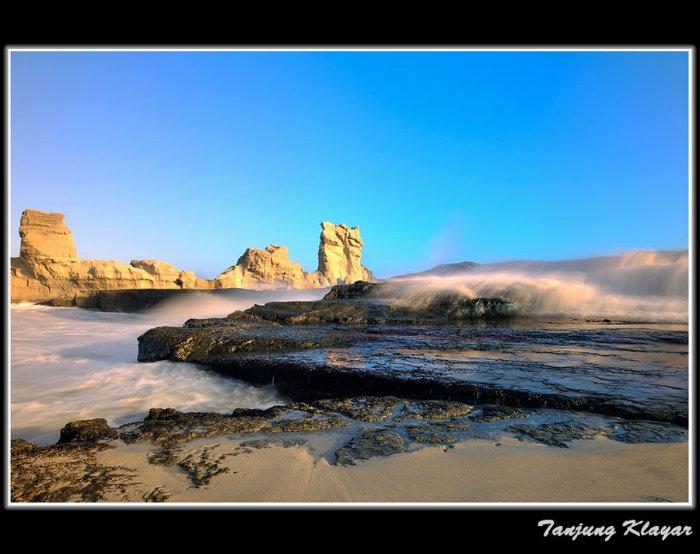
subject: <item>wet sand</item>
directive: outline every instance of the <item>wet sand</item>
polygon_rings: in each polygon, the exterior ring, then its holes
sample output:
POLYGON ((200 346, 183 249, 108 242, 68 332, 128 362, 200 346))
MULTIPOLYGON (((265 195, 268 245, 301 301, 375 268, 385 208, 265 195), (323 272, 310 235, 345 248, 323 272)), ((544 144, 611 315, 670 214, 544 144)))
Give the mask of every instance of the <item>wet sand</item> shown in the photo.
POLYGON ((453 448, 434 446, 390 456, 373 458, 353 466, 335 466, 318 454, 324 445, 314 444, 290 445, 272 444, 249 448, 239 446, 242 441, 220 437, 187 443, 179 453, 197 461, 197 471, 212 474, 209 483, 196 487, 182 467, 149 464, 147 454, 155 449, 148 444, 119 445, 98 454, 99 463, 133 469, 133 486, 105 496, 104 501, 113 502, 156 500, 170 502, 648 502, 688 502, 688 442, 625 444, 603 438, 573 441, 570 448, 556 448, 505 437, 495 442, 487 440, 468 440, 455 444, 453 448))

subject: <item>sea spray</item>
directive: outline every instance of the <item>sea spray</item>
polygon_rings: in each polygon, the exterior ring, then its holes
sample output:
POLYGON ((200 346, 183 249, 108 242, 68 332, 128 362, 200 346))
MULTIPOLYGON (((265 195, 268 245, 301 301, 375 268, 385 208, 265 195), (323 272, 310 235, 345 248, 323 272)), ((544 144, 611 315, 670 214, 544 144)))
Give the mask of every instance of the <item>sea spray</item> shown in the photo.
POLYGON ((426 301, 426 293, 435 292, 456 291, 470 298, 483 297, 501 297, 518 302, 524 307, 526 313, 538 315, 560 315, 594 317, 621 317, 660 321, 688 321, 688 252, 631 252, 623 255, 556 262, 523 261, 487 264, 459 273, 441 276, 419 275, 391 280, 384 290, 394 302, 409 304, 418 301, 426 301))

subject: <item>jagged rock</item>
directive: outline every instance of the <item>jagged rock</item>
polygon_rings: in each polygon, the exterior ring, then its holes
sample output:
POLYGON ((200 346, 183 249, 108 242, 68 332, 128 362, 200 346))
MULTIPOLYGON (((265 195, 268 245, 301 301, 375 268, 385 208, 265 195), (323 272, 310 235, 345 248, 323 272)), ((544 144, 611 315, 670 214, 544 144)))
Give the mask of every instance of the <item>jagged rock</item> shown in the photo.
POLYGON ((321 223, 322 230, 318 256, 319 261, 318 273, 327 279, 331 285, 343 283, 352 283, 359 280, 364 281, 374 281, 373 275, 360 262, 362 249, 364 244, 360 236, 359 227, 350 228, 344 224, 337 225, 327 222, 321 223))
MULTIPOLYGON (((670 424, 639 420, 634 421, 552 409, 523 413, 520 424, 496 423, 472 418, 471 413, 481 413, 484 406, 463 405, 457 402, 417 400, 397 397, 354 396, 346 398, 330 398, 309 403, 295 402, 263 409, 237 409, 228 414, 209 412, 183 412, 170 408, 152 408, 147 417, 111 430, 118 435, 108 442, 91 438, 42 446, 20 439, 11 440, 10 452, 11 500, 15 502, 61 502, 74 501, 95 502, 116 495, 124 500, 165 501, 171 495, 164 487, 143 483, 143 475, 127 465, 114 466, 97 454, 108 449, 136 443, 150 465, 149 472, 167 468, 168 473, 177 472, 185 476, 190 487, 206 486, 230 470, 226 459, 276 445, 286 448, 297 447, 312 442, 315 434, 323 433, 323 448, 315 440, 308 452, 338 466, 361 464, 367 460, 438 445, 446 449, 456 442, 477 439, 496 441, 505 436, 542 443, 550 447, 566 448, 575 440, 603 437, 626 443, 669 442, 688 441, 688 430, 670 424)), ((75 428, 92 428, 94 420, 70 423, 75 428)))
POLYGON ((302 288, 321 288, 329 285, 326 280, 319 278, 318 274, 305 272, 301 265, 290 260, 288 256, 288 248, 276 245, 268 245, 265 250, 254 248, 248 248, 235 265, 230 267, 215 278, 215 286, 219 288, 247 288, 251 289, 302 288))
POLYGON ((359 280, 366 281, 375 281, 374 275, 360 263, 363 242, 360 236, 358 227, 350 228, 345 224, 336 225, 323 221, 318 256, 319 263, 317 272, 306 272, 300 264, 290 261, 287 248, 279 245, 269 245, 263 250, 255 248, 248 248, 235 264, 220 274, 214 281, 214 286, 218 288, 246 288, 257 289, 290 288, 321 288, 338 284, 348 284, 359 280))
POLYGON ((324 296, 324 300, 336 299, 337 300, 374 297, 380 297, 382 290, 386 290, 386 284, 368 282, 366 281, 358 281, 349 285, 337 285, 332 287, 331 291, 324 296))
POLYGON ((286 324, 391 324, 471 320, 481 318, 499 318, 519 315, 523 309, 518 303, 499 298, 469 298, 459 293, 451 291, 439 291, 412 303, 397 303, 382 301, 377 297, 387 287, 383 284, 374 284, 363 282, 357 282, 351 285, 337 285, 320 301, 302 301, 270 302, 264 305, 255 305, 243 312, 268 321, 286 324))
POLYGON ((350 283, 357 279, 373 280, 372 274, 359 264, 362 245, 358 229, 324 223, 319 252, 319 267, 324 271, 306 272, 301 265, 289 259, 287 247, 270 244, 266 249, 248 248, 235 265, 230 267, 213 280, 200 279, 192 271, 182 270, 158 259, 133 260, 128 264, 112 260, 79 260, 71 233, 65 223, 64 215, 28 209, 23 212, 20 224, 21 247, 20 256, 11 259, 11 301, 43 301, 53 305, 76 306, 83 304, 93 307, 101 303, 80 301, 103 291, 154 289, 186 289, 243 288, 257 290, 284 288, 321 288, 341 283, 350 283))

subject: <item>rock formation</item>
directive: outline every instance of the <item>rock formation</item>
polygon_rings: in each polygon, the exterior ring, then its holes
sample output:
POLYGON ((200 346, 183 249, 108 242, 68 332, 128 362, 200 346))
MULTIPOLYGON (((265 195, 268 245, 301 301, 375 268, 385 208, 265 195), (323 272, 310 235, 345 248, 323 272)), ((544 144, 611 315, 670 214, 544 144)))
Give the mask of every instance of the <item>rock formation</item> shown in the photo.
POLYGON ((70 231, 65 224, 64 215, 59 213, 50 213, 31 210, 25 210, 22 215, 19 228, 19 234, 21 238, 20 256, 24 259, 63 261, 69 262, 78 260, 77 250, 70 231))
POLYGON ((360 236, 359 227, 350 228, 344 224, 337 225, 327 222, 321 223, 322 230, 318 256, 319 263, 318 273, 327 279, 331 285, 352 283, 356 281, 373 281, 373 275, 360 263, 361 253, 364 244, 360 236))
POLYGON ((230 267, 220 274, 214 281, 216 288, 238 288, 261 289, 290 288, 304 288, 325 287, 329 284, 326 280, 318 279, 316 274, 306 272, 299 264, 288 259, 288 248, 276 245, 269 245, 263 250, 255 248, 248 248, 235 265, 230 267))
POLYGON ((360 236, 358 227, 350 228, 346 225, 323 222, 318 255, 319 264, 317 272, 305 272, 301 265, 289 260, 287 247, 275 245, 268 245, 265 250, 250 248, 241 256, 235 265, 222 272, 214 281, 215 288, 251 288, 255 289, 274 288, 315 288, 352 283, 359 280, 375 281, 373 274, 360 263, 363 242, 360 236))
POLYGON ((290 260, 286 246, 270 245, 266 249, 248 248, 235 265, 230 267, 213 280, 199 278, 192 271, 182 270, 160 260, 132 260, 129 264, 112 260, 83 260, 78 257, 76 246, 62 214, 27 209, 22 214, 19 231, 21 239, 20 256, 11 259, 11 301, 43 301, 59 299, 61 305, 77 305, 76 299, 106 290, 246 288, 250 289, 303 288, 324 287, 361 280, 372 281, 374 276, 360 264, 362 244, 357 227, 351 229, 344 225, 322 224, 321 244, 319 248, 319 269, 315 272, 305 272, 301 265, 290 260))

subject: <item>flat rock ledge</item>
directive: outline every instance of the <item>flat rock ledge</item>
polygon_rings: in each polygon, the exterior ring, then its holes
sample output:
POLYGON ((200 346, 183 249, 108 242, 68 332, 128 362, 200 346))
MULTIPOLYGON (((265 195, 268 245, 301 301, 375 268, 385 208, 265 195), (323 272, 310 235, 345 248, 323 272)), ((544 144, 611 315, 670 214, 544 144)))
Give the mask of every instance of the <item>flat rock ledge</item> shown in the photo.
MULTIPOLYGON (((492 366, 475 368, 451 353, 464 349, 484 347, 483 340, 495 335, 499 321, 516 313, 519 307, 503 299, 470 299, 454 293, 432 294, 423 302, 408 306, 382 300, 381 290, 384 284, 360 283, 333 287, 324 300, 312 302, 274 302, 233 313, 224 318, 191 319, 181 327, 157 327, 138 337, 138 361, 145 362, 167 360, 198 363, 221 373, 255 384, 272 383, 292 400, 303 401, 364 395, 380 395, 477 403, 488 403, 527 408, 548 408, 591 412, 604 415, 672 422, 687 426, 687 397, 669 397, 662 383, 640 390, 635 389, 633 378, 625 371, 607 377, 609 386, 603 393, 599 384, 600 374, 593 371, 579 371, 570 374, 542 363, 516 359, 508 364, 508 370, 494 380, 492 366), (469 323, 480 321, 478 332, 469 323)), ((490 346, 497 349, 506 347, 522 336, 528 341, 567 340, 564 336, 530 329, 526 332, 508 329, 501 343, 490 346)), ((571 332, 571 340, 579 340, 585 331, 571 332)))

